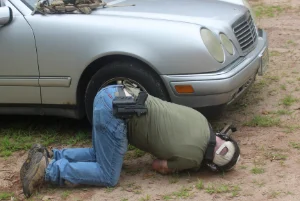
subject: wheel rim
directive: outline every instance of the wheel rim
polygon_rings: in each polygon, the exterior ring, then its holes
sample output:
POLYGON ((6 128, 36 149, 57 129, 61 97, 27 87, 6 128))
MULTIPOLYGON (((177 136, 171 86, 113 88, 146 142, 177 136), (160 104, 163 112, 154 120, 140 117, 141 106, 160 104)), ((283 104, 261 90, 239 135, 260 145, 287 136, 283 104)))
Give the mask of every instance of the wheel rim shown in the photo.
POLYGON ((135 86, 133 87, 139 88, 141 90, 146 92, 147 93, 148 93, 146 89, 139 83, 138 82, 128 78, 122 77, 115 77, 117 78, 113 78, 108 80, 103 84, 101 86, 99 90, 99 91, 103 88, 109 85, 117 84, 119 85, 123 85, 125 81, 126 82, 131 82, 129 83, 135 86))

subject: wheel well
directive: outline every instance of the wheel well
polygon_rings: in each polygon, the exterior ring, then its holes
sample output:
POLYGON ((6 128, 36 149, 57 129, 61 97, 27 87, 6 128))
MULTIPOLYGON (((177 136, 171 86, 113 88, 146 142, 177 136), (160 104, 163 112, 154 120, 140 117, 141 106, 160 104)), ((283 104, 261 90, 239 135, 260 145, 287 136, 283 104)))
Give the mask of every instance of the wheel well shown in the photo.
POLYGON ((158 73, 146 63, 140 60, 130 56, 118 55, 109 55, 111 56, 106 56, 98 59, 89 64, 83 72, 80 78, 77 89, 77 101, 78 105, 79 113, 81 117, 85 116, 85 105, 84 98, 86 89, 89 82, 94 74, 100 69, 107 64, 113 61, 119 60, 123 60, 139 62, 143 64, 147 70, 151 71, 152 74, 157 76, 162 82, 165 91, 168 92, 166 88, 164 83, 158 73))

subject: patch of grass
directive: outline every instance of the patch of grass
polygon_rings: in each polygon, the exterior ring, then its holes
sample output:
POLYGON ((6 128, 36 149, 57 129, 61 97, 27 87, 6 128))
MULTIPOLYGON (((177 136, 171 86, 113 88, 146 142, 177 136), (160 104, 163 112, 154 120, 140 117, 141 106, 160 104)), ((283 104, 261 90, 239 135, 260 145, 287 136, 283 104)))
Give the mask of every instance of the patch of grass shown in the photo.
POLYGON ((254 6, 253 9, 257 18, 268 17, 274 17, 278 15, 283 12, 286 8, 285 8, 281 6, 270 6, 262 4, 260 5, 254 6))
POLYGON ((271 160, 286 160, 287 159, 287 155, 279 153, 274 153, 270 152, 265 154, 266 158, 270 159, 271 160))
POLYGON ((256 92, 260 92, 264 87, 269 86, 273 83, 276 82, 277 82, 281 79, 277 76, 273 76, 269 75, 270 76, 265 76, 264 78, 259 80, 254 83, 250 90, 250 91, 254 93, 256 92))
POLYGON ((38 127, 43 127, 41 122, 33 123, 26 123, 26 119, 23 123, 17 123, 13 124, 13 122, 4 124, 3 122, 0 122, 4 125, 0 125, 0 156, 4 157, 9 156, 14 152, 22 150, 27 150, 35 143, 41 143, 45 146, 54 145, 52 144, 58 143, 62 145, 65 144, 74 145, 74 143, 91 143, 90 135, 83 131, 75 131, 70 128, 66 131, 58 129, 53 129, 51 126, 43 128, 38 127))
POLYGON ((274 153, 276 154, 272 154, 272 160, 286 160, 287 159, 287 155, 278 153, 274 153))
POLYGON ((288 40, 287 43, 289 45, 296 46, 298 44, 296 43, 292 40, 288 40))
POLYGON ((64 191, 61 196, 62 199, 68 199, 66 198, 70 195, 70 191, 64 191))
POLYGON ((177 174, 173 174, 171 177, 170 179, 169 177, 169 183, 172 184, 177 183, 179 180, 179 174, 175 173, 177 174))
POLYGON ((272 117, 268 116, 263 116, 257 115, 255 116, 249 121, 244 124, 244 125, 254 127, 265 127, 278 126, 280 124, 280 120, 277 118, 272 117))
POLYGON ((265 80, 260 80, 260 81, 255 83, 253 87, 259 90, 266 86, 267 86, 267 81, 265 80))
POLYGON ((135 184, 135 182, 132 182, 127 184, 123 186, 122 185, 122 189, 123 191, 134 192, 136 194, 141 194, 142 190, 142 187, 138 185, 135 184))
POLYGON ((5 192, 1 192, 0 195, 0 200, 10 200, 10 198, 14 196, 14 193, 5 192))
POLYGON ((137 148, 132 145, 130 144, 129 143, 128 148, 129 151, 134 150, 137 148))
POLYGON ((0 152, 0 157, 8 157, 12 155, 12 151, 8 150, 4 150, 0 152))
POLYGON ((121 201, 128 201, 128 199, 126 198, 122 198, 121 201))
POLYGON ((284 99, 282 99, 282 104, 286 106, 290 106, 294 103, 298 101, 297 99, 292 97, 291 95, 287 95, 287 97, 286 95, 284 99))
POLYGON ((272 198, 276 198, 279 194, 280 196, 280 192, 278 191, 274 191, 272 192, 271 192, 269 197, 272 198))
POLYGON ((260 187, 261 187, 265 185, 265 182, 263 181, 254 180, 251 182, 260 187))
POLYGON ((276 89, 272 89, 268 91, 268 95, 273 96, 275 96, 278 92, 277 93, 276 89))
POLYGON ((249 168, 245 165, 242 165, 241 164, 240 169, 246 169, 249 168))
POLYGON ((141 198, 140 201, 149 201, 150 199, 150 195, 147 194, 145 198, 141 198))
POLYGON ((234 197, 237 196, 239 191, 241 190, 239 186, 235 185, 223 184, 215 186, 213 184, 209 184, 205 189, 207 193, 212 194, 230 193, 232 193, 233 198, 234 197))
POLYGON ((274 113, 280 115, 288 115, 292 114, 292 111, 284 110, 278 110, 274 113))
POLYGON ((200 190, 204 189, 204 185, 202 180, 198 180, 198 183, 196 184, 196 188, 200 190))
POLYGON ((261 157, 261 158, 254 159, 253 164, 256 166, 263 166, 267 163, 266 162, 265 158, 261 157))
POLYGON ((237 186, 233 186, 232 191, 231 189, 232 197, 234 197, 238 196, 239 192, 240 190, 241 192, 241 188, 240 187, 236 185, 237 186))
POLYGON ((295 194, 289 191, 288 191, 284 193, 287 195, 293 195, 295 194))
POLYGON ((230 191, 229 186, 227 185, 220 185, 220 186, 216 188, 216 193, 226 193, 230 191))
POLYGON ((109 193, 115 190, 115 188, 113 187, 106 187, 105 192, 108 193, 109 193))
POLYGON ((295 149, 300 149, 300 143, 298 142, 290 142, 290 146, 294 148, 295 149))
POLYGON ((192 192, 192 187, 183 187, 178 191, 176 191, 174 192, 163 196, 163 199, 166 200, 174 199, 175 198, 186 199, 192 195, 191 190, 192 192))
POLYGON ((287 73, 283 72, 282 74, 281 72, 281 77, 289 77, 289 75, 287 73))
POLYGON ((255 166, 255 167, 251 169, 251 172, 254 174, 262 174, 266 171, 262 168, 260 168, 255 166))
POLYGON ((171 194, 177 198, 181 198, 185 199, 191 196, 191 192, 189 192, 193 189, 190 187, 182 187, 179 191, 175 192, 174 192, 171 194))
POLYGON ((147 153, 137 148, 132 145, 129 144, 128 148, 129 152, 130 150, 131 152, 128 157, 129 158, 138 158, 143 156, 147 153))
POLYGON ((134 151, 134 155, 136 158, 144 156, 144 155, 147 153, 139 149, 135 149, 134 151))
POLYGON ((285 91, 286 91, 286 86, 285 85, 281 85, 280 88, 285 91))
POLYGON ((283 132, 287 133, 291 133, 295 131, 295 130, 300 128, 300 126, 296 125, 285 125, 287 126, 283 126, 281 127, 287 129, 283 132))
POLYGON ((270 51, 269 54, 270 57, 276 56, 280 56, 282 54, 278 51, 270 51))
POLYGON ((273 76, 270 75, 265 77, 268 81, 268 85, 269 84, 273 82, 278 82, 280 80, 279 76, 273 76))
POLYGON ((280 161, 280 165, 282 166, 286 166, 285 165, 284 161, 280 161))
POLYGON ((86 133, 82 132, 77 132, 79 133, 76 133, 74 137, 68 140, 67 143, 69 145, 74 145, 81 142, 85 142, 85 140, 87 140, 88 135, 86 133))
MULTIPOLYGON (((5 135, 4 137, 0 137, 0 148, 1 156, 8 156, 12 154, 12 152, 13 152, 24 149, 26 150, 31 147, 32 139, 31 137, 25 136, 21 136, 21 133, 5 133, 5 135)), ((6 131, 9 132, 11 131, 6 131)))
POLYGON ((163 198, 163 200, 169 200, 173 198, 169 195, 165 195, 161 198, 163 198))

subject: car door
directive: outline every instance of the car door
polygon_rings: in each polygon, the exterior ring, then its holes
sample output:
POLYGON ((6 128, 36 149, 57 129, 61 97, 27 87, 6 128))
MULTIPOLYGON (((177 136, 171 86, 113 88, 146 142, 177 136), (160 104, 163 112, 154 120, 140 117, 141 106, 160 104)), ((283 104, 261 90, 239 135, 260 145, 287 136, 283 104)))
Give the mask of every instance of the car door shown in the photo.
POLYGON ((39 82, 39 73, 37 59, 37 55, 34 36, 32 29, 22 15, 9 1, 2 1, 2 7, 5 2, 5 6, 9 6, 13 12, 13 18, 11 23, 0 28, 0 100, 0 107, 2 103, 8 104, 41 104, 41 100, 39 82))

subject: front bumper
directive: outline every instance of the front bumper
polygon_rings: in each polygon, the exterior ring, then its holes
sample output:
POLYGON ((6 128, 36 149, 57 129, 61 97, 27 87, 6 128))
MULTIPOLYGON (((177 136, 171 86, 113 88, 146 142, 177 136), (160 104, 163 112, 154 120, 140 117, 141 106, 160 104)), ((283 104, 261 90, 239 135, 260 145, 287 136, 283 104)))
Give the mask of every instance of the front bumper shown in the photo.
MULTIPOLYGON (((254 81, 257 74, 262 75, 261 69, 262 61, 262 56, 265 51, 268 51, 268 40, 266 32, 262 30, 259 30, 258 42, 256 48, 244 57, 242 57, 229 66, 218 72, 201 74, 173 75, 163 75, 161 76, 166 86, 170 96, 171 102, 195 108, 222 105, 229 105, 237 99, 243 94, 244 94, 254 81), (190 85, 194 88, 194 93, 188 94, 179 94, 175 89, 175 85, 190 85)), ((267 62, 268 64, 268 57, 267 62)))

